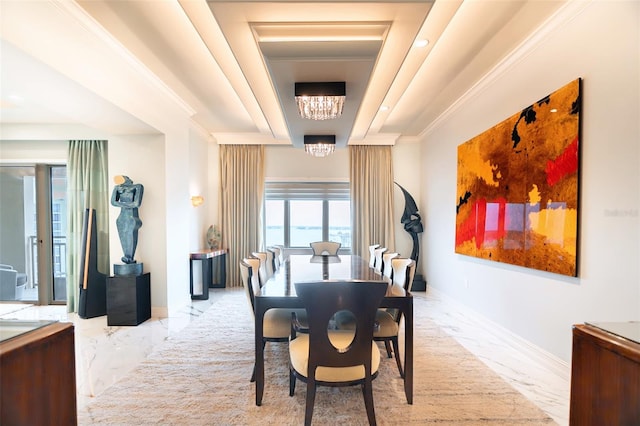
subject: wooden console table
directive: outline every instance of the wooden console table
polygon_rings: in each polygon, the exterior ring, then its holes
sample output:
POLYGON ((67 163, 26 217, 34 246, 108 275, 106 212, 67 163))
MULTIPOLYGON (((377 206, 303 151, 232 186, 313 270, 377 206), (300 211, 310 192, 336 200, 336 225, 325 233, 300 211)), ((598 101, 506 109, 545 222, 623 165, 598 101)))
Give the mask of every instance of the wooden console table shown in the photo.
POLYGON ((77 425, 76 378, 75 369, 74 324, 51 321, 34 321, 0 320, 0 425, 43 425, 48 424, 77 425))
POLYGON ((198 300, 207 300, 209 296, 208 288, 222 288, 226 286, 226 259, 227 249, 221 249, 219 250, 204 250, 190 253, 190 289, 191 299, 198 300), (201 263, 201 275, 196 271, 194 272, 194 261, 201 263), (194 281, 198 281, 201 292, 197 291, 194 285, 194 281), (215 275, 214 270, 217 272, 215 275))
POLYGON ((620 323, 590 323, 573 326, 573 341, 570 406, 570 425, 578 426, 603 425, 640 425, 640 322, 624 322, 620 323))

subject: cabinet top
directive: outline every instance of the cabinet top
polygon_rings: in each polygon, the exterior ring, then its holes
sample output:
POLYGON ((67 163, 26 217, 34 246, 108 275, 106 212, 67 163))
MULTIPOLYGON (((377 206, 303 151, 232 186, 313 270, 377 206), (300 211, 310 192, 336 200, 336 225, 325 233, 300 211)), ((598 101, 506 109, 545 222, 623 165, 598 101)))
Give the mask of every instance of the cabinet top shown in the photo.
POLYGON ((616 335, 640 344, 640 321, 631 321, 627 322, 586 322, 586 324, 616 335))
POLYGON ((2 342, 35 330, 54 323, 58 321, 46 320, 22 320, 4 319, 0 321, 0 342, 2 342))

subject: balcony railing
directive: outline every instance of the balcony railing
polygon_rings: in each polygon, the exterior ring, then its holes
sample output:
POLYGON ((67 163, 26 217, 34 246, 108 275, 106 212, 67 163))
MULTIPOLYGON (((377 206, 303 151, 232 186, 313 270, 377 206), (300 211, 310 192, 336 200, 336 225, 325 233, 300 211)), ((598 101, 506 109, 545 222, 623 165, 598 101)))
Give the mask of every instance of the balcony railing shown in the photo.
MULTIPOLYGON (((66 237, 62 236, 53 236, 53 243, 52 251, 53 259, 53 269, 54 279, 61 278, 66 278, 66 260, 67 256, 66 237)), ((37 236, 28 236, 29 255, 27 260, 28 282, 28 288, 32 288, 38 285, 38 261, 37 240, 37 236)))

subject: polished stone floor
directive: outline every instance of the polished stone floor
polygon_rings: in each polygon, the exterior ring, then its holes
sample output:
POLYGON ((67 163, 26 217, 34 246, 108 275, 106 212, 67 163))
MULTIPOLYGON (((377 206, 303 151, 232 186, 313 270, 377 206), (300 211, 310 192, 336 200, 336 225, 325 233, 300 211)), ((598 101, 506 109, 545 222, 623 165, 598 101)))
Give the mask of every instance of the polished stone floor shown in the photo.
MULTIPOLYGON (((135 327, 107 326, 107 316, 88 319, 83 319, 74 314, 67 314, 65 306, 36 306, 25 304, 0 304, 0 318, 35 319, 50 319, 73 322, 76 330, 76 370, 78 405, 82 406, 124 376, 143 360, 155 347, 180 332, 217 300, 216 293, 223 291, 242 291, 238 289, 211 289, 209 300, 195 301, 170 318, 153 318, 135 327)), ((470 313, 441 297, 430 289, 425 292, 416 292, 414 297, 423 297, 429 301, 431 318, 462 345, 548 414, 560 425, 567 425, 569 414, 569 366, 547 362, 534 352, 527 351, 525 346, 485 324, 470 313)))

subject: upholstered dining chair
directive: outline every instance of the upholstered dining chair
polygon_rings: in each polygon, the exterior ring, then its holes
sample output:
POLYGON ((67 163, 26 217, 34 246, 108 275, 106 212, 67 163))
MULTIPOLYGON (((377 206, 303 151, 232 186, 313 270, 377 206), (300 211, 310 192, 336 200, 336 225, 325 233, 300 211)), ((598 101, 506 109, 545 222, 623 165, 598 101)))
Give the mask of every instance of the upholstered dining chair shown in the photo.
POLYGON ((260 281, 262 285, 274 274, 273 261, 273 253, 268 251, 262 252, 251 252, 252 256, 258 258, 260 261, 260 266, 259 273, 260 281))
MULTIPOLYGON (((377 326, 373 336, 374 340, 384 342, 388 358, 391 358, 393 352, 401 377, 404 378, 404 372, 400 358, 399 349, 398 336, 400 327, 401 315, 397 309, 391 308, 385 309, 378 309, 376 313, 376 322, 377 326)), ((393 280, 393 284, 403 287, 407 291, 411 291, 416 265, 415 261, 409 258, 394 257, 391 260, 393 280)))
POLYGON ((379 247, 374 250, 375 265, 374 263, 374 270, 379 273, 382 274, 383 262, 383 254, 386 252, 387 248, 385 247, 379 247))
POLYGON ((369 266, 372 268, 374 268, 375 264, 375 249, 379 247, 381 245, 377 244, 373 244, 369 246, 368 245, 369 253, 369 266))
MULTIPOLYGON (((265 314, 263 322, 263 339, 262 343, 264 347, 267 342, 286 342, 289 340, 291 324, 291 310, 283 309, 270 309, 265 314)), ((255 258, 244 258, 239 264, 241 277, 251 309, 252 315, 255 315, 254 303, 255 299, 255 293, 261 288, 257 271, 260 269, 259 259, 255 258)), ((251 378, 251 382, 255 382, 255 363, 251 378)))
POLYGON ((383 275, 391 280, 392 276, 392 270, 391 259, 399 256, 399 253, 393 252, 386 252, 382 254, 383 270, 383 275))
POLYGON ((338 242, 328 241, 318 241, 310 243, 314 255, 337 255, 338 251, 342 244, 338 242))
POLYGON ((281 266, 284 262, 285 258, 285 249, 283 245, 274 245, 275 248, 279 249, 278 255, 279 257, 278 262, 279 260, 279 262, 281 266))
POLYGON ((343 386, 358 385, 362 386, 367 416, 370 425, 376 425, 373 396, 372 381, 377 375, 380 361, 380 352, 373 340, 375 313, 389 285, 385 282, 346 281, 348 282, 303 282, 295 283, 296 292, 306 309, 308 326, 303 333, 298 333, 300 327, 293 314, 289 347, 290 361, 290 396, 294 396, 296 379, 307 383, 305 418, 305 425, 311 425, 317 386, 343 386), (355 330, 329 330, 331 321, 335 313, 342 310, 347 310, 353 313, 355 320, 355 330))
POLYGON ((281 248, 278 246, 271 246, 267 248, 267 250, 273 252, 273 267, 275 273, 279 270, 281 263, 281 254, 280 256, 281 248))

